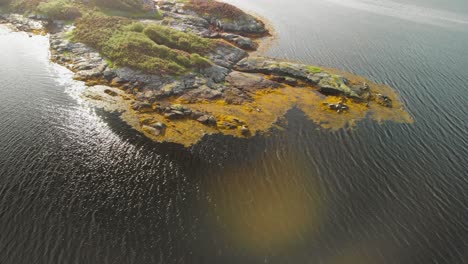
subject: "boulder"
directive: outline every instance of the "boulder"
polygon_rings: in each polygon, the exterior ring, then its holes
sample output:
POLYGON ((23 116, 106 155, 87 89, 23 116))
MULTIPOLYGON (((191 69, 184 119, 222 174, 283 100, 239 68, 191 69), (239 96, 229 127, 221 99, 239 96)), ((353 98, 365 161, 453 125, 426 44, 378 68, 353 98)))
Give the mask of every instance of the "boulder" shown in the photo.
POLYGON ((223 94, 221 91, 213 89, 205 85, 203 85, 197 89, 193 89, 186 92, 181 96, 179 98, 180 100, 185 101, 191 103, 193 103, 204 100, 213 100, 221 97, 223 94))
POLYGON ((281 86, 278 82, 273 81, 266 79, 264 75, 260 74, 245 73, 236 71, 232 71, 226 78, 226 80, 230 85, 243 91, 254 92, 259 89, 272 88, 277 88, 281 86))
POLYGON ((350 82, 345 78, 341 76, 334 75, 334 76, 327 78, 322 78, 318 84, 319 90, 322 93, 326 95, 344 95, 348 97, 356 98, 360 98, 358 94, 349 87, 349 86, 345 84, 350 82))
POLYGON ((389 97, 385 95, 381 94, 376 94, 375 97, 376 102, 381 105, 387 107, 391 108, 393 105, 392 99, 389 97))
POLYGON ((203 76, 212 80, 217 83, 225 82, 224 81, 229 71, 227 68, 217 65, 213 65, 213 66, 203 69, 200 72, 203 76))
POLYGON ((248 56, 247 52, 239 48, 234 46, 227 43, 219 43, 216 47, 207 57, 216 64, 225 68, 231 69, 234 65, 244 58, 248 56))
POLYGON ((97 68, 92 68, 94 69, 79 71, 75 73, 75 79, 80 80, 84 80, 86 81, 92 79, 98 78, 102 76, 102 72, 101 70, 97 68))
POLYGON ((136 111, 143 112, 149 112, 153 111, 152 106, 151 104, 147 102, 143 102, 137 101, 132 105, 132 109, 136 111))
POLYGON ((223 34, 218 34, 217 37, 220 37, 232 43, 238 47, 245 50, 256 50, 258 46, 251 38, 246 37, 235 34, 229 33, 221 33, 223 34))
POLYGON ((338 114, 349 110, 349 106, 344 103, 344 101, 341 101, 336 104, 328 104, 329 109, 332 110, 336 110, 338 114))
POLYGON ((105 93, 109 95, 114 97, 119 95, 118 93, 114 91, 109 89, 105 89, 104 92, 105 93))
POLYGON ((115 76, 114 70, 113 72, 111 69, 107 68, 107 69, 103 71, 103 77, 108 81, 112 81, 115 76))
POLYGON ((271 79, 272 81, 280 83, 284 83, 291 86, 297 86, 299 82, 297 79, 289 77, 279 76, 273 76, 271 79))
POLYGON ((215 117, 211 115, 204 115, 200 117, 196 120, 199 122, 206 125, 216 125, 217 121, 215 117))
POLYGON ((246 125, 242 126, 240 130, 241 130, 241 134, 244 136, 249 136, 251 133, 250 129, 246 126, 244 126, 246 125))
POLYGON ((226 32, 236 33, 242 35, 264 35, 268 33, 268 32, 263 22, 260 21, 250 15, 245 14, 245 15, 237 17, 236 19, 230 20, 221 19, 215 18, 210 18, 211 24, 215 25, 219 28, 226 32))
POLYGON ((179 119, 183 117, 183 115, 177 115, 179 114, 172 112, 168 112, 170 113, 165 113, 164 116, 166 119, 171 120, 179 119))
MULTIPOLYGON (((165 133, 166 127, 165 125, 162 127, 155 126, 155 124, 151 125, 143 125, 142 127, 143 131, 152 135, 157 136, 163 135, 165 133)), ((156 124, 158 124, 157 122, 156 124)), ((161 122, 160 124, 162 124, 161 122)))

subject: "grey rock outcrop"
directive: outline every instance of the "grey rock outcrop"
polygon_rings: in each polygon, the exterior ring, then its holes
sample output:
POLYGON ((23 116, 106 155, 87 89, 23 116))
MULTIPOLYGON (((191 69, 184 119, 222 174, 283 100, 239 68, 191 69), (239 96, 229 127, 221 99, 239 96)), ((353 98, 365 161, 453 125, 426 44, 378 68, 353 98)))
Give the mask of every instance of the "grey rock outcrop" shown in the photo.
POLYGON ((333 95, 338 96, 343 95, 352 98, 363 100, 367 100, 370 97, 369 88, 366 84, 351 84, 348 79, 342 76, 326 72, 317 67, 303 64, 287 62, 277 60, 263 57, 249 57, 242 60, 234 66, 234 69, 238 71, 252 73, 261 73, 274 76, 272 80, 290 85, 296 86, 299 80, 309 85, 317 87, 320 92, 326 95, 333 95))

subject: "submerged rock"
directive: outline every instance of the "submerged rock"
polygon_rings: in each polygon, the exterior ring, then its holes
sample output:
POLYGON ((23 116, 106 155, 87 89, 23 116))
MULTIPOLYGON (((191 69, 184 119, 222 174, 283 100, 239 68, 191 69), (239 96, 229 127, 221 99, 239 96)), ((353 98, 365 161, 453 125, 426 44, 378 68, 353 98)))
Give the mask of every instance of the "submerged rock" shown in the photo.
POLYGON ((199 122, 206 125, 216 125, 217 123, 217 121, 215 117, 211 115, 204 115, 200 117, 196 120, 199 122))
POLYGON ((241 127, 241 134, 244 136, 249 136, 251 134, 250 129, 246 126, 245 125, 241 127))
POLYGON ((143 102, 137 101, 133 104, 132 109, 141 112, 148 112, 153 111, 152 106, 153 105, 147 102, 143 102))
POLYGON ((332 103, 328 104, 328 106, 330 110, 334 110, 338 113, 343 113, 341 112, 347 111, 349 110, 349 106, 345 104, 343 100, 335 104, 332 103))
POLYGON ((393 104, 392 99, 389 97, 385 95, 381 94, 376 94, 375 97, 376 102, 379 104, 389 108, 392 108, 393 104))

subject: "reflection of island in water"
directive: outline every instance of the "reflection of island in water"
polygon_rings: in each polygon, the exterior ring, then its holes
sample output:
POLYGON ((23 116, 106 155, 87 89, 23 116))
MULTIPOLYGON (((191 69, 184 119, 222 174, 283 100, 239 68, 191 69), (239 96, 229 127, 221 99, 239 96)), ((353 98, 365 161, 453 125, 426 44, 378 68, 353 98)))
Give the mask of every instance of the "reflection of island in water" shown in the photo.
MULTIPOLYGON (((257 51, 260 41, 270 37, 265 25, 262 21, 228 4, 206 1, 193 0, 187 4, 164 2, 159 3, 158 9, 164 10, 164 18, 160 20, 147 20, 140 22, 131 19, 100 15, 87 17, 76 21, 76 28, 55 22, 55 29, 50 36, 52 60, 65 66, 75 72, 75 78, 86 82, 89 87, 83 95, 88 100, 110 111, 120 111, 124 120, 151 139, 160 142, 174 142, 189 146, 199 141, 204 135, 219 133, 240 137, 247 137, 266 132, 293 107, 301 109, 309 119, 325 128, 336 129, 355 125, 356 121, 369 117, 377 121, 412 122, 411 116, 406 112, 395 91, 386 86, 376 84, 363 78, 336 70, 250 55, 248 51, 257 51), (172 66, 160 62, 159 57, 150 59, 165 69, 165 74, 147 73, 142 69, 137 70, 141 62, 118 57, 112 48, 134 51, 131 47, 141 42, 159 51, 163 41, 167 55, 164 59, 172 66), (110 32, 119 32, 115 35, 106 36, 118 43, 123 35, 134 42, 111 46, 94 42, 95 35, 103 38, 110 32), (200 48, 187 48, 181 39, 187 39, 207 48, 198 55, 191 52, 200 48), (161 32, 167 35, 180 37, 179 41, 167 40, 161 32), (112 63, 103 56, 115 56, 116 63, 112 63), (111 31, 99 31, 104 28, 112 27, 111 31), (224 15, 231 16, 227 20, 224 15)), ((10 15, 3 18, 21 30, 40 31, 40 24, 46 27, 48 22, 10 15)), ((134 60, 141 59, 138 51, 134 60)))

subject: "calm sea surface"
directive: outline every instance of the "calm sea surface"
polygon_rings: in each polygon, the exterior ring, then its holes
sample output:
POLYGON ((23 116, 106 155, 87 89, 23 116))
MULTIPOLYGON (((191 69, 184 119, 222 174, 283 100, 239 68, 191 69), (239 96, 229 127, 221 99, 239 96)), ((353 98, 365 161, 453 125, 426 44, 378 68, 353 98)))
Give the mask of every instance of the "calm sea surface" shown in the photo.
POLYGON ((205 263, 248 264, 252 263, 331 264, 468 264, 468 2, 464 0, 347 0, 229 0, 234 4, 270 19, 280 36, 266 55, 343 69, 395 87, 415 120, 414 124, 377 123, 369 120, 360 122, 354 130, 327 131, 308 121, 299 110, 291 110, 283 123, 268 136, 258 136, 249 140, 210 135, 189 150, 174 144, 158 144, 148 141, 115 116, 90 107, 78 96, 85 86, 71 80, 71 73, 48 61, 48 40, 44 37, 9 32, 0 26, 0 261, 4 264, 88 264, 205 263))

